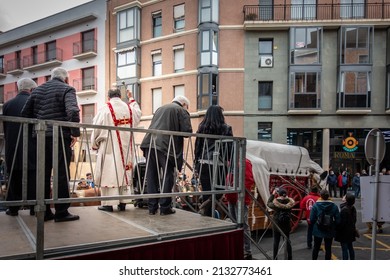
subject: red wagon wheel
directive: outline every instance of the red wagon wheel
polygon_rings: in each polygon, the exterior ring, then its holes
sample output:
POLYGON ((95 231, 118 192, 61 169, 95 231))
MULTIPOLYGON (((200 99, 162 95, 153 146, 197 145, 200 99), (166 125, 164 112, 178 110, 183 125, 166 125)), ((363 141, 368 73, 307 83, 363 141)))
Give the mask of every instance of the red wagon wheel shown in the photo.
POLYGON ((295 186, 293 185, 285 184, 279 187, 282 188, 286 191, 288 196, 292 198, 295 202, 293 209, 292 207, 291 216, 291 232, 292 232, 297 228, 298 224, 301 219, 303 211, 300 207, 300 202, 302 199, 302 194, 300 190, 295 186))

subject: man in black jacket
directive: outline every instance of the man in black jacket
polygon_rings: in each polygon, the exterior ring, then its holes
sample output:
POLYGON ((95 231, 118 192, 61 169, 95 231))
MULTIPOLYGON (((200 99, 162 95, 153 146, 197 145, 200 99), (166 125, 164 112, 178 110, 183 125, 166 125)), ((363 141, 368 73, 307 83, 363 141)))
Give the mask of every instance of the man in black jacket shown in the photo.
MULTIPOLYGON (((4 122, 5 150, 6 169, 9 176, 8 179, 8 190, 7 201, 14 201, 22 199, 23 160, 23 130, 19 133, 21 126, 20 122, 4 122)), ((6 102, 3 107, 3 115, 8 116, 21 117, 21 111, 32 91, 38 86, 31 78, 23 78, 17 81, 18 93, 16 97, 6 102)), ((36 139, 31 137, 32 126, 29 126, 28 139, 27 192, 27 199, 35 199, 36 185, 36 139)), ((18 215, 19 206, 10 206, 6 211, 6 215, 14 216, 18 215)), ((30 214, 34 215, 34 209, 32 205, 30 208, 30 214)))
MULTIPOLYGON (((74 88, 68 85, 69 76, 66 69, 58 67, 52 70, 51 80, 50 80, 36 88, 32 93, 22 111, 22 116, 27 117, 45 120, 50 120, 74 122, 80 123, 79 109, 74 88)), ((60 135, 58 140, 59 144, 58 153, 58 198, 69 198, 69 179, 68 174, 71 155, 71 149, 80 135, 79 128, 60 127, 60 135)), ((45 198, 50 198, 51 182, 51 173, 53 166, 52 156, 53 140, 53 130, 52 126, 48 126, 46 131, 45 158, 45 198)), ((46 205, 45 221, 54 219, 56 222, 60 222, 78 220, 79 216, 68 213, 69 203, 60 203, 55 205, 55 215, 51 212, 50 205, 46 205)))
MULTIPOLYGON (((160 182, 159 173, 164 180, 161 184, 163 193, 171 193, 174 182, 174 173, 176 165, 180 169, 183 164, 183 136, 173 136, 173 146, 175 147, 170 146, 170 135, 155 134, 147 133, 140 146, 147 160, 147 168, 146 172, 147 190, 149 194, 158 193, 160 182), (166 174, 162 175, 158 171, 160 167, 164 169, 167 165, 166 174)), ((157 109, 151 122, 149 129, 166 130, 172 131, 187 132, 192 133, 192 128, 190 118, 188 111, 189 101, 185 96, 178 96, 173 99, 172 103, 163 106, 157 109)), ((160 203, 160 215, 167 215, 176 213, 171 207, 172 198, 169 196, 158 199, 154 198, 148 200, 149 214, 155 216, 160 203)))

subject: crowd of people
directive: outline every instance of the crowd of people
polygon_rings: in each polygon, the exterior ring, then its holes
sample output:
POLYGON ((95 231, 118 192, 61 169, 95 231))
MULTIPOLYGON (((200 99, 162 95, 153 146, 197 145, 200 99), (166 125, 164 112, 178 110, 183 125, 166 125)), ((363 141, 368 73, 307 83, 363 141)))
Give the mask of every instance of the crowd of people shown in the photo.
MULTIPOLYGON (((325 259, 331 259, 332 241, 338 241, 341 245, 343 259, 355 259, 353 243, 359 235, 356 229, 357 212, 354 206, 355 199, 360 198, 360 176, 368 176, 364 169, 352 176, 345 170, 337 174, 331 169, 327 178, 328 190, 312 186, 309 193, 300 203, 300 208, 304 210, 308 226, 307 235, 307 248, 312 249, 312 259, 316 260, 323 241, 325 246, 325 259), (332 199, 338 197, 344 200, 339 209, 332 199), (354 193, 348 192, 349 187, 353 189, 354 193), (325 219, 330 225, 325 227, 325 219)), ((80 122, 80 112, 74 88, 68 85, 69 74, 64 68, 53 68, 51 79, 39 86, 29 78, 20 79, 17 84, 18 95, 4 104, 2 115, 60 121, 80 122)), ((92 173, 87 173, 86 178, 82 178, 77 187, 79 191, 99 187, 101 196, 118 196, 131 194, 130 186, 133 179, 134 145, 133 134, 120 130, 111 133, 106 129, 97 128, 92 130, 91 145, 97 156, 96 165, 92 173)), ((179 167, 183 166, 183 150, 184 136, 173 136, 173 145, 169 135, 150 132, 146 134, 140 146, 147 163, 145 173, 148 194, 165 194, 161 197, 148 199, 149 215, 175 215, 171 194, 179 167), (163 180, 160 180, 159 171, 164 168, 163 180)), ((52 153, 54 140, 59 143, 58 160, 58 198, 69 198, 69 167, 72 149, 80 135, 80 129, 71 127, 62 127, 60 135, 54 133, 50 125, 46 131, 45 144, 45 199, 51 198, 53 159, 52 153)), ((140 122, 141 110, 130 90, 126 90, 128 102, 122 101, 120 89, 109 89, 108 94, 108 101, 98 112, 92 121, 94 125, 136 128, 140 122)), ((8 178, 9 182, 7 200, 13 201, 22 199, 23 157, 23 139, 18 142, 20 123, 4 122, 6 170, 13 170, 8 178)), ((292 260, 292 245, 289 239, 291 228, 291 212, 295 202, 283 188, 279 189, 274 188, 266 205, 273 210, 273 258, 278 259, 280 239, 287 239, 287 258, 292 260)), ((203 191, 212 191, 213 173, 228 174, 226 162, 222 157, 215 161, 214 154, 217 141, 213 138, 197 137, 195 141, 194 160, 194 174, 199 174, 194 183, 201 185, 203 191)), ((171 102, 156 109, 148 129, 189 133, 193 132, 189 111, 190 101, 184 96, 177 96, 171 102)), ((225 122, 222 106, 213 105, 208 108, 195 133, 207 135, 233 136, 232 127, 225 122)), ((28 177, 27 199, 35 199, 36 185, 36 138, 32 131, 33 127, 29 124, 28 141, 28 177)), ((80 217, 69 212, 70 203, 59 203, 54 205, 55 213, 47 203, 44 220, 62 222, 79 220, 80 217)), ((244 253, 246 259, 251 259, 250 232, 248 224, 248 207, 250 199, 246 195, 244 209, 244 253)), ((116 205, 118 211, 125 211, 129 199, 102 200, 98 210, 112 213, 116 205)), ((211 193, 202 195, 203 202, 201 215, 212 216, 211 193)), ((233 220, 237 217, 237 195, 226 195, 230 215, 233 220)), ((246 172, 245 186, 249 192, 254 184, 253 176, 246 172)), ((10 206, 6 211, 7 215, 18 216, 19 206, 10 206)), ((217 176, 217 185, 223 185, 232 178, 226 176, 217 176)), ((35 208, 30 206, 30 215, 35 215, 35 208)), ((248 171, 252 166, 248 160, 245 165, 248 171)), ((382 174, 390 174, 390 171, 383 170, 382 174)), ((222 195, 218 194, 215 199, 221 199, 222 195)))

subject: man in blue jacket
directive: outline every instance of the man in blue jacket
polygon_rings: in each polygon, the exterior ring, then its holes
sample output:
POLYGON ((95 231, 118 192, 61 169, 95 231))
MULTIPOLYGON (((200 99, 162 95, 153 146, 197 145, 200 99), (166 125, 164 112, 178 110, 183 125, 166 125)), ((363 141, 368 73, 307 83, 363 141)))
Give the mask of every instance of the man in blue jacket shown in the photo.
POLYGON ((329 199, 329 192, 323 188, 320 193, 320 197, 313 206, 311 210, 310 217, 310 222, 314 225, 313 229, 314 243, 312 254, 312 259, 317 260, 320 248, 323 240, 325 244, 325 260, 330 260, 332 252, 331 253, 331 248, 333 240, 336 234, 336 227, 340 222, 340 215, 339 210, 337 206, 333 201, 329 199), (319 222, 324 219, 325 214, 329 218, 330 222, 326 227, 319 222))

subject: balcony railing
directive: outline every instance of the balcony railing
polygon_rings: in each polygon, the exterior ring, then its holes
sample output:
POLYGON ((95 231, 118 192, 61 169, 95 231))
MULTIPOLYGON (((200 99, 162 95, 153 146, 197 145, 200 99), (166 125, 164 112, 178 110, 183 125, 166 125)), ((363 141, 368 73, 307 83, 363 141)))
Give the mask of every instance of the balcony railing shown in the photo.
POLYGON ((81 41, 73 43, 73 56, 78 59, 83 58, 95 56, 97 55, 97 41, 95 40, 84 40, 86 41, 81 41))
POLYGON ((13 74, 17 75, 18 74, 24 73, 23 72, 22 64, 20 59, 12 59, 7 61, 7 73, 13 74))
POLYGON ((75 79, 73 81, 73 87, 76 89, 77 95, 81 96, 83 95, 87 95, 96 94, 97 92, 97 78, 95 77, 85 77, 87 78, 75 79))
POLYGON ((50 67, 54 66, 59 65, 62 63, 63 57, 63 50, 58 48, 57 49, 46 51, 41 52, 27 56, 23 56, 23 68, 26 70, 35 70, 40 69, 46 67, 50 67))
POLYGON ((364 3, 362 4, 304 4, 268 5, 245 5, 243 10, 244 14, 244 21, 296 21, 329 20, 367 19, 390 19, 390 3, 364 3))

